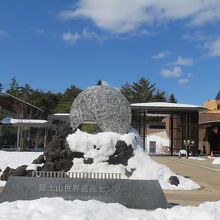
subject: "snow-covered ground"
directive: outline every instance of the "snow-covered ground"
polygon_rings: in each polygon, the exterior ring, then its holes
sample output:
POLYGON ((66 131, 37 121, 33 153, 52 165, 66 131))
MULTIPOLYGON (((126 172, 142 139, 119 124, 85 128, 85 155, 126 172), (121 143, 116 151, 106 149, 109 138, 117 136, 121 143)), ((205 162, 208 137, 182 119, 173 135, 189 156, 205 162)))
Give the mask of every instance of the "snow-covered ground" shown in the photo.
POLYGON ((188 159, 197 160, 207 160, 207 158, 201 157, 197 156, 199 157, 195 157, 192 156, 188 157, 188 159))
POLYGON ((212 164, 220 164, 220 158, 215 158, 212 162, 212 164))
POLYGON ((73 201, 65 201, 61 198, 43 198, 38 200, 26 201, 18 201, 9 203, 7 202, 0 204, 0 219, 3 220, 50 220, 111 220, 113 219, 128 220, 183 220, 187 219, 194 220, 218 220, 220 215, 220 201, 216 202, 207 202, 197 207, 190 206, 186 207, 180 206, 176 206, 170 209, 158 209, 153 211, 137 210, 129 209, 117 203, 108 204, 94 200, 84 201, 75 200, 73 201))
POLYGON ((191 190, 201 188, 198 184, 191 180, 178 175, 171 171, 167 166, 157 163, 149 157, 149 155, 142 150, 142 145, 140 136, 133 130, 128 134, 122 135, 110 132, 104 132, 97 134, 88 134, 79 130, 72 134, 67 137, 67 141, 71 150, 74 151, 83 152, 85 157, 94 159, 94 164, 84 164, 82 159, 75 158, 73 161, 74 164, 70 171, 73 172, 84 172, 117 173, 121 173, 123 178, 127 178, 125 174, 125 168, 129 171, 135 169, 130 179, 146 179, 144 180, 154 179, 159 180, 160 184, 163 189, 186 190, 191 190), (123 140, 129 145, 131 144, 134 150, 134 156, 128 160, 128 166, 118 165, 110 165, 106 162, 109 156, 115 152, 115 146, 118 140, 123 140), (180 182, 178 186, 171 185, 168 181, 170 176, 172 176, 175 175, 179 178, 180 182))
MULTIPOLYGON (((138 179, 149 180, 154 179, 159 180, 160 184, 163 189, 182 190, 191 190, 201 188, 198 184, 191 180, 182 176, 177 175, 166 166, 158 163, 151 159, 147 153, 143 152, 141 140, 140 136, 133 130, 128 134, 122 135, 110 132, 104 132, 93 135, 78 130, 75 133, 68 136, 67 141, 71 150, 78 152, 83 152, 85 158, 93 158, 94 162, 93 164, 84 164, 83 159, 75 158, 73 161, 74 165, 69 172, 80 172, 121 173, 123 178, 128 178, 125 174, 125 170, 130 171, 134 170, 130 179, 138 179), (118 140, 123 140, 129 145, 131 144, 134 150, 134 156, 128 160, 128 165, 126 166, 121 164, 117 165, 111 165, 106 162, 110 156, 115 152, 115 146, 118 140), (169 184, 169 176, 176 176, 179 178, 180 184, 177 186, 169 184)), ((29 165, 28 169, 35 169, 36 165, 31 164, 33 160, 43 153, 27 152, 8 152, 0 151, 0 168, 2 171, 8 166, 12 168, 16 168, 22 165, 29 165)), ((5 182, 0 181, 0 186, 5 184, 5 182)))
MULTIPOLYGON (((29 166, 28 169, 35 169, 36 165, 32 164, 33 160, 37 158, 38 156, 42 154, 42 152, 12 152, 0 151, 0 168, 2 171, 1 170, 0 175, 1 177, 2 173, 6 167, 15 168, 16 168, 22 165, 27 165, 29 166)), ((4 186, 6 182, 2 181, 0 181, 0 187, 4 186)))

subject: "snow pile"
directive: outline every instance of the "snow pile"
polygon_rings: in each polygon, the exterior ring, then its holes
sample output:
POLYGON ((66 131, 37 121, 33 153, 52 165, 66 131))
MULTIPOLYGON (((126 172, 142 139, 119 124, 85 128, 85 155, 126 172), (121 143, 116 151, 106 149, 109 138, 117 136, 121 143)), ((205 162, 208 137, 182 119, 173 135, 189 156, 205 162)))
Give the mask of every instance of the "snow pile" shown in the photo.
POLYGON ((203 161, 201 160, 207 160, 207 159, 203 157, 199 157, 198 155, 198 157, 194 157, 190 156, 189 158, 188 156, 188 159, 197 160, 203 161))
MULTIPOLYGON (((0 172, 0 176, 1 176, 6 167, 14 168, 14 169, 22 165, 28 165, 28 168, 26 169, 36 169, 36 165, 32 164, 33 160, 37 158, 38 156, 42 154, 42 152, 12 152, 0 151, 0 168, 2 171, 0 172)), ((4 181, 0 181, 0 187, 4 186, 6 182, 4 181)))
POLYGON ((212 164, 220 164, 220 158, 215 158, 212 162, 212 164))
POLYGON ((88 134, 88 133, 78 130, 73 134, 71 134, 67 136, 67 141, 69 145, 70 150, 74 152, 79 152, 84 153, 84 158, 93 158, 94 162, 98 162, 107 161, 110 155, 113 155, 115 151, 115 146, 118 140, 122 140, 126 142, 127 145, 131 145, 136 147, 140 147, 142 142, 138 142, 137 134, 133 133, 122 135, 116 133, 110 132, 103 132, 95 134, 88 134))
POLYGON ((148 154, 144 153, 142 149, 141 139, 138 134, 133 132, 128 134, 122 135, 110 132, 105 132, 94 135, 85 133, 78 130, 76 133, 72 134, 67 137, 67 141, 71 150, 75 152, 80 152, 84 153, 84 158, 93 158, 95 163, 89 164, 84 164, 83 159, 75 158, 73 161, 74 164, 70 171, 71 172, 84 172, 117 173, 121 173, 123 178, 128 178, 125 174, 125 169, 130 172, 134 170, 132 175, 129 179, 143 179, 147 180, 154 179, 159 180, 160 184, 163 189, 190 190, 201 188, 198 184, 189 179, 177 175, 164 165, 159 164, 154 161, 150 158, 148 154), (118 165, 111 165, 106 162, 109 156, 115 152, 115 146, 118 140, 122 140, 126 142, 127 146, 131 144, 134 150, 134 156, 128 160, 128 165, 126 166, 120 164, 118 165), (171 185, 169 182, 169 177, 175 175, 179 178, 180 184, 177 186, 171 185))
POLYGON ((43 198, 38 200, 26 201, 18 201, 9 203, 7 202, 0 204, 0 212, 1 220, 13 220, 17 219, 28 220, 87 220, 110 220, 114 219, 127 220, 172 220, 174 219, 179 220, 183 220, 187 219, 194 220, 202 219, 207 220, 215 220, 219 219, 220 213, 220 201, 216 202, 207 202, 197 207, 190 206, 186 207, 181 206, 177 206, 170 209, 158 209, 153 211, 137 210, 129 209, 117 203, 112 203, 108 204, 94 200, 86 201, 81 201, 77 200, 73 201, 66 201, 61 198, 43 198))

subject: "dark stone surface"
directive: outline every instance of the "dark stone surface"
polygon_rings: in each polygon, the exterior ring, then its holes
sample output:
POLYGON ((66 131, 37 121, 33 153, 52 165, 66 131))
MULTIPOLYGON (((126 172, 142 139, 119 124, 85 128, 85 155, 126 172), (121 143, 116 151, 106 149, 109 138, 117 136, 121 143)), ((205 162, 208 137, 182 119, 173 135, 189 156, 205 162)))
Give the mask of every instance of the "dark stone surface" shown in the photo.
POLYGON ((11 174, 15 169, 9 168, 11 167, 6 167, 6 169, 4 170, 2 175, 1 178, 2 181, 6 181, 10 178, 9 177, 11 174))
POLYGON ((32 176, 32 172, 35 170, 26 170, 26 175, 25 176, 31 177, 32 176))
POLYGON ((10 177, 3 191, 0 195, 0 202, 22 200, 31 200, 46 197, 61 197, 67 200, 73 200, 77 199, 82 200, 89 200, 94 199, 108 203, 119 203, 129 208, 146 209, 167 208, 168 204, 165 196, 157 180, 136 180, 114 179, 82 179, 60 178, 51 178, 29 177, 10 177))
POLYGON ((178 186, 180 182, 179 181, 178 177, 176 176, 171 176, 169 179, 169 183, 172 185, 178 186))
POLYGON ((69 160, 66 160, 62 159, 58 161, 55 165, 56 166, 56 170, 60 171, 65 172, 69 171, 73 165, 73 162, 69 160))
POLYGON ((39 170, 44 171, 56 171, 55 164, 52 162, 46 162, 42 168, 39 170))
POLYGON ((36 164, 40 164, 45 163, 45 160, 43 155, 41 155, 31 163, 36 164))
POLYGON ((116 150, 114 154, 109 157, 108 163, 111 164, 117 165, 118 164, 124 164, 122 165, 127 166, 128 162, 128 158, 129 160, 133 155, 133 150, 132 145, 128 145, 123 141, 119 140, 118 142, 117 140, 116 147, 115 145, 116 150))
POLYGON ((125 174, 128 178, 132 176, 133 172, 137 169, 133 168, 130 170, 132 171, 128 171, 125 167, 125 174))
POLYGON ((20 166, 15 169, 8 167, 5 169, 1 177, 2 182, 3 181, 7 181, 8 180, 10 176, 24 176, 26 175, 26 171, 27 165, 23 165, 21 166, 20 166))
POLYGON ((18 167, 12 172, 12 176, 25 176, 26 174, 26 168, 29 166, 25 165, 23 165, 18 167))
POLYGON ((89 159, 84 159, 84 164, 92 164, 93 162, 93 158, 87 158, 89 159))

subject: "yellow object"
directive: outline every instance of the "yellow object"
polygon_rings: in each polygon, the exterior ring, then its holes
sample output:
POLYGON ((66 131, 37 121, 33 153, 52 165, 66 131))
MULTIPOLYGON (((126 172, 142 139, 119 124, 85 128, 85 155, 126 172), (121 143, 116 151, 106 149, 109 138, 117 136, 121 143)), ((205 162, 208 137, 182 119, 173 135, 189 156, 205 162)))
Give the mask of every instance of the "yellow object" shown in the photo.
POLYGON ((220 100, 216 100, 212 99, 210 100, 208 100, 208 101, 204 103, 204 107, 208 109, 209 112, 216 113, 220 113, 220 100))

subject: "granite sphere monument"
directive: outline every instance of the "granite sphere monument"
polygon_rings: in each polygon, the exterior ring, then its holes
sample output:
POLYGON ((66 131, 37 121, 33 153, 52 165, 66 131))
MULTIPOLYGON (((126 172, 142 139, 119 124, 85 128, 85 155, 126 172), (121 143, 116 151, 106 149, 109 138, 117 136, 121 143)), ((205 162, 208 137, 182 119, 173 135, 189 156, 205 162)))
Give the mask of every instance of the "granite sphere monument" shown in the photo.
POLYGON ((127 133, 130 127, 131 123, 131 111, 130 106, 127 100, 123 94, 119 90, 106 86, 101 85, 97 86, 90 87, 78 95, 74 101, 71 107, 70 114, 70 124, 74 132, 82 122, 87 121, 92 121, 96 122, 99 127, 102 131, 111 132, 115 132, 121 134, 127 133))

